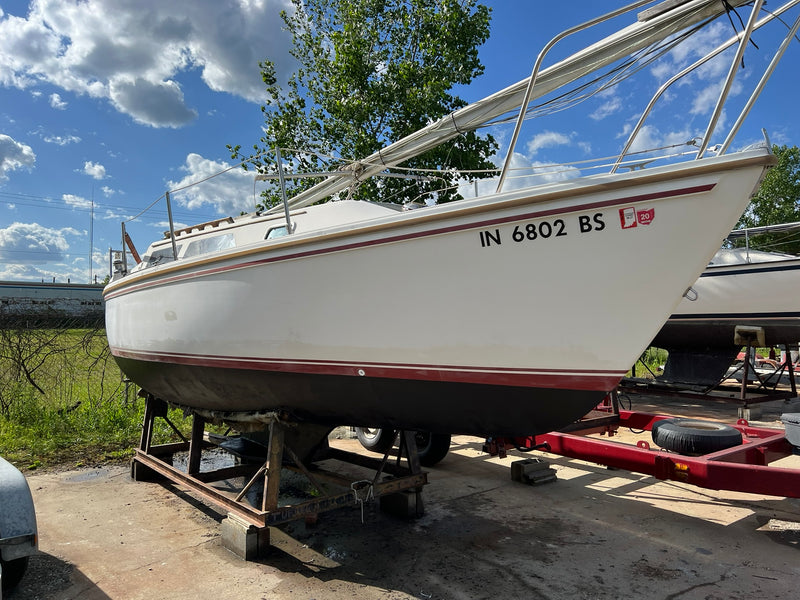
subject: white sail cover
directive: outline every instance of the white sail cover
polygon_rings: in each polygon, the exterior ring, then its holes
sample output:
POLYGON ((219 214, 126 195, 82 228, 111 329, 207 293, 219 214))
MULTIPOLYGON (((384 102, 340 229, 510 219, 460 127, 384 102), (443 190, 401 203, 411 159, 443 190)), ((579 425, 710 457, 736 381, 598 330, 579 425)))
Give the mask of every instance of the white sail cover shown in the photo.
MULTIPOLYGON (((618 60, 694 25, 724 14, 726 10, 746 4, 748 0, 730 0, 726 3, 719 0, 668 0, 641 14, 636 22, 563 60, 543 70, 537 75, 531 100, 538 98, 618 60)), ((515 109, 519 110, 531 78, 525 78, 517 83, 463 108, 431 124, 367 157, 352 167, 361 180, 374 176, 389 167, 396 166, 413 157, 433 148, 465 131, 472 130, 515 109)), ((299 208, 310 205, 339 192, 351 185, 353 180, 352 175, 338 175, 329 178, 293 198, 289 203, 291 208, 299 208)), ((283 210, 281 205, 271 210, 283 210)))

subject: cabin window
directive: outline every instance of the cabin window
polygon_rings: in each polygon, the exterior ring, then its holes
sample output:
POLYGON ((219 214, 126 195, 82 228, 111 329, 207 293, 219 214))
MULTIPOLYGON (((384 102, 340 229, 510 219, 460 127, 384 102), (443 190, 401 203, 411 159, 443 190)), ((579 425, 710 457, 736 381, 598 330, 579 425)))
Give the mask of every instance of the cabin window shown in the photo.
POLYGON ((211 237, 200 237, 189 243, 183 258, 187 258, 221 251, 235 246, 235 242, 233 233, 228 233, 223 235, 218 235, 211 237))
MULTIPOLYGON (((169 246, 152 252, 151 254, 145 256, 144 260, 146 267, 150 267, 169 262, 174 260, 173 251, 171 246, 169 246)), ((180 252, 180 244, 176 247, 180 252)))
POLYGON ((286 225, 280 225, 282 226, 273 227, 269 229, 264 239, 272 239, 282 237, 287 235, 287 229, 286 225))

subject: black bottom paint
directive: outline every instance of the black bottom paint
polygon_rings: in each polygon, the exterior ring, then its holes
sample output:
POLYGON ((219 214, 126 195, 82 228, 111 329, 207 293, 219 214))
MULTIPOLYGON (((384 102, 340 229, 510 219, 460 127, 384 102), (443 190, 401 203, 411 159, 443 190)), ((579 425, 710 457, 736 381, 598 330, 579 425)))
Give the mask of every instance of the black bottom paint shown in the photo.
POLYGON ((764 331, 766 344, 773 347, 787 345, 794 347, 800 339, 800 321, 795 318, 773 318, 762 320, 756 318, 720 319, 711 318, 697 318, 693 321, 668 321, 650 345, 665 349, 669 353, 663 374, 659 380, 675 383, 681 383, 701 385, 714 385, 720 383, 744 346, 734 344, 736 326, 761 327, 764 331))
POLYGON ((708 348, 722 348, 733 345, 736 326, 759 327, 764 330, 766 344, 773 346, 788 344, 796 345, 800 338, 800 319, 772 317, 768 319, 741 317, 731 317, 687 318, 683 320, 671 320, 666 323, 651 343, 652 346, 663 348, 694 348, 701 350, 708 348))
POLYGON ((285 410, 298 420, 324 424, 382 427, 484 436, 525 436, 555 431, 582 417, 603 400, 607 391, 552 389, 414 380, 288 373, 215 368, 148 362, 116 357, 120 367, 134 382, 153 395, 171 403, 209 411, 230 412, 257 412, 285 410))

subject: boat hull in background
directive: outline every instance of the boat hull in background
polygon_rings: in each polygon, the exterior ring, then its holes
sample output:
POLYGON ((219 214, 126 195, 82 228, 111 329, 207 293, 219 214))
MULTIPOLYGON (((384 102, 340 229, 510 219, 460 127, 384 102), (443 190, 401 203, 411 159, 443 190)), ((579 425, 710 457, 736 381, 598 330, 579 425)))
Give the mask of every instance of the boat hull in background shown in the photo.
POLYGON ((661 380, 682 383, 713 384, 722 379, 742 348, 742 344, 734 343, 736 326, 763 328, 766 346, 797 346, 800 336, 800 258, 783 257, 779 260, 765 260, 762 253, 753 253, 752 263, 710 265, 693 286, 688 298, 684 298, 651 345, 669 350, 669 356, 661 380))

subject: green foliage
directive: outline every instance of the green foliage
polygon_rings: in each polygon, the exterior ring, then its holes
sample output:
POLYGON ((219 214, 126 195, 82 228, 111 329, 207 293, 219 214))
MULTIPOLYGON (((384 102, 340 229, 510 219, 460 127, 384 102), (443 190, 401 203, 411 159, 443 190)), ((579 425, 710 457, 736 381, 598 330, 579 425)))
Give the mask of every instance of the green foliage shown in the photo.
MULTIPOLYGON (((449 91, 456 85, 466 85, 484 71, 476 50, 489 36, 490 9, 471 0, 292 0, 294 11, 280 14, 293 38, 292 54, 299 64, 284 90, 279 86, 273 62, 265 60, 259 64, 266 89, 266 103, 261 109, 265 118, 264 132, 250 157, 241 152, 241 145, 228 146, 233 159, 245 160, 261 173, 275 173, 274 150, 276 144, 295 172, 324 171, 336 166, 319 157, 336 155, 347 162, 370 154, 467 104, 449 91)), ((373 179, 362 183, 352 194, 355 198, 403 203, 417 198, 420 194, 436 192, 440 203, 460 198, 453 188, 458 176, 453 170, 483 170, 495 168, 489 158, 499 147, 491 136, 483 138, 471 131, 406 162, 403 167, 421 173, 430 168, 440 172, 436 180, 418 183, 400 179, 373 179)), ((290 197, 311 186, 315 180, 287 180, 290 197)), ((278 185, 274 184, 263 194, 266 207, 279 202, 278 185)))
MULTIPOLYGON (((31 329, 18 328, 0 328, 0 455, 22 468, 32 469, 59 464, 76 466, 129 457, 140 439, 145 400, 136 398, 133 386, 126 386, 121 372, 110 356, 104 330, 31 329)), ((154 439, 156 443, 175 441, 175 434, 167 424, 158 419, 154 439)), ((170 419, 181 431, 189 433, 191 424, 178 409, 170 412, 170 419)))
POLYGON ((627 376, 634 376, 649 379, 660 375, 666 362, 668 355, 667 351, 663 349, 654 347, 648 347, 637 362, 627 376))
POLYGON ((56 398, 66 406, 79 402, 88 402, 92 407, 114 393, 122 384, 121 374, 111 359, 104 331, 100 329, 68 329, 29 327, 23 317, 15 322, 7 319, 0 331, 0 414, 7 417, 14 408, 10 405, 18 398, 36 394, 52 399, 56 398), (109 362, 113 368, 106 369, 109 362))
MULTIPOLYGON (((800 221, 800 148, 774 145, 772 150, 778 159, 778 164, 767 173, 757 193, 738 223, 736 228, 745 228, 796 222, 800 221)), ((796 232, 788 234, 763 234, 750 239, 750 246, 758 249, 777 251, 793 254, 800 254, 800 237, 796 232)), ((743 246, 746 240, 738 240, 737 245, 743 246)))
MULTIPOLYGON (((80 466, 131 457, 133 448, 138 444, 144 412, 144 399, 136 399, 128 403, 118 398, 93 406, 88 402, 65 407, 59 402, 34 393, 21 396, 13 404, 14 410, 6 415, 0 415, 0 455, 21 468, 33 469, 43 466, 63 465, 80 466)), ((153 442, 158 443, 175 440, 174 432, 161 420, 157 420, 153 442)), ((174 409, 168 417, 183 432, 188 433, 191 425, 180 410, 174 409)))

